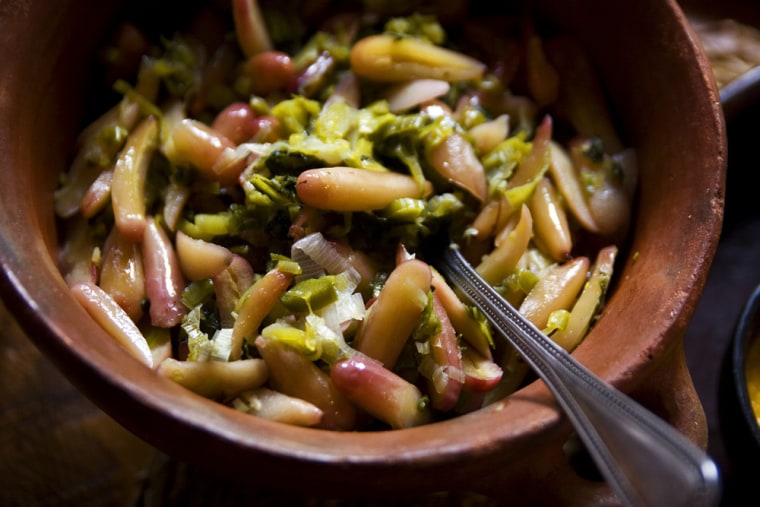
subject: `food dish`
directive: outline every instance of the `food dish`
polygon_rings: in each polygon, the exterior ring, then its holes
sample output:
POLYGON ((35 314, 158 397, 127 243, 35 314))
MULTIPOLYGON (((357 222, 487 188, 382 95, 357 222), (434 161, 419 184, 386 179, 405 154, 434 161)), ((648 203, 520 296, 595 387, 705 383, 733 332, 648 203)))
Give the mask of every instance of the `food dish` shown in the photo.
MULTIPOLYGON (((516 456, 538 482, 562 462, 556 446, 567 438, 567 429, 540 383, 530 385, 499 411, 487 411, 423 428, 369 435, 334 435, 224 415, 182 390, 115 359, 118 348, 94 337, 105 337, 69 297, 49 255, 20 261, 22 251, 54 252, 55 240, 50 201, 34 200, 53 191, 50 178, 31 178, 31 173, 13 173, 7 182, 14 191, 3 202, 3 226, 9 228, 3 238, 4 287, 8 294, 23 295, 22 299, 9 298, 22 323, 77 384, 132 430, 174 454, 201 462, 216 454, 267 463, 269 486, 285 485, 288 472, 301 471, 305 489, 338 480, 350 483, 353 491, 390 484, 394 490, 440 488, 440 473, 445 470, 451 487, 489 488, 472 478, 493 473, 517 479, 516 456), (43 231, 31 238, 13 235, 14 226, 43 231), (471 435, 463 442, 454 435, 471 435), (519 451, 531 447, 530 457, 519 451), (25 187, 38 192, 22 194, 25 187)), ((716 244, 722 211, 723 131, 715 91, 706 75, 708 66, 683 27, 683 18, 673 4, 651 4, 662 23, 672 23, 672 30, 655 33, 645 17, 630 25, 642 30, 652 51, 642 53, 616 31, 605 28, 610 44, 592 46, 592 51, 628 139, 641 148, 644 161, 634 236, 622 271, 623 279, 599 324, 576 354, 602 377, 629 391, 639 387, 677 353, 678 334, 692 311, 716 244), (675 91, 657 74, 651 81, 637 81, 632 68, 642 63, 642 54, 672 58, 664 67, 679 72, 684 88, 675 91), (676 139, 672 133, 692 136, 687 143, 695 150, 684 154, 664 143, 676 139), (702 125, 701 129, 681 129, 684 120, 702 125), (632 56, 621 69, 619 51, 632 56), (670 109, 675 102, 685 105, 681 108, 670 109)), ((9 84, 14 100, 3 99, 3 112, 15 113, 21 105, 33 109, 17 127, 25 136, 46 125, 40 118, 49 118, 66 105, 81 107, 81 81, 49 89, 23 89, 21 82, 64 84, 62 68, 78 71, 66 75, 80 76, 83 63, 75 58, 51 67, 24 66, 16 57, 9 63, 14 75, 31 78, 9 84), (75 104, 61 99, 80 96, 75 104)), ((61 7, 62 17, 29 14, 45 33, 55 33, 65 51, 52 53, 53 62, 80 50, 92 55, 101 34, 65 30, 87 9, 91 20, 115 15, 110 6, 70 4, 61 7)), ((65 137, 52 137, 56 151, 39 152, 9 142, 14 138, 3 129, 4 151, 13 162, 42 172, 46 166, 58 169, 84 110, 75 108, 60 116, 65 137)), ((537 3, 535 7, 568 30, 581 33, 581 23, 604 19, 605 12, 537 3)), ((33 50, 59 47, 21 35, 33 50)), ((530 488, 534 495, 563 493, 530 488)), ((564 471, 562 478, 572 483, 572 475, 564 471)))
POLYGON ((131 19, 119 26, 104 69, 122 95, 83 130, 78 139, 77 152, 55 195, 60 234, 61 272, 85 310, 136 359, 196 393, 261 418, 340 431, 408 427, 465 414, 497 402, 521 386, 529 368, 493 337, 491 327, 429 264, 426 244, 442 233, 457 246, 485 279, 537 326, 570 352, 581 342, 603 308, 607 289, 615 285, 615 257, 627 237, 638 170, 634 150, 624 148, 592 68, 575 38, 543 29, 523 14, 506 12, 497 22, 474 11, 462 26, 444 23, 433 8, 422 13, 379 6, 325 13, 317 19, 291 18, 292 33, 253 21, 284 14, 247 1, 234 2, 231 10, 208 5, 191 19, 190 28, 177 27, 153 40, 131 19), (135 38, 145 46, 136 69, 123 69, 135 38), (482 32, 491 33, 502 52, 482 43, 482 32), (203 23, 218 25, 217 32, 192 30, 203 23))

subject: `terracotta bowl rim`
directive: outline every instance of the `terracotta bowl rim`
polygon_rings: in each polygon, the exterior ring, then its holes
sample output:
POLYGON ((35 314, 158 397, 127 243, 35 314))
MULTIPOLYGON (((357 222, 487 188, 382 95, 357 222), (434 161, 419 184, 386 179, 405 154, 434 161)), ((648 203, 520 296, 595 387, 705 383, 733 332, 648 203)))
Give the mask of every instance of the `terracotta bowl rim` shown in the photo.
MULTIPOLYGON (((477 471, 479 458, 492 456, 508 445, 521 446, 524 435, 556 431, 561 418, 543 382, 533 382, 503 403, 475 413, 417 428, 367 433, 337 433, 319 429, 293 427, 256 419, 187 392, 167 379, 159 378, 146 369, 129 378, 113 375, 108 354, 122 352, 111 342, 100 350, 86 351, 76 347, 69 332, 72 324, 55 320, 56 314, 74 309, 74 299, 57 308, 55 300, 66 297, 64 283, 50 259, 40 261, 50 285, 43 287, 35 278, 40 274, 25 272, 22 256, 30 249, 47 248, 41 239, 26 241, 18 233, 16 221, 3 218, 0 222, 0 288, 4 300, 32 340, 96 403, 109 406, 109 412, 119 421, 135 418, 135 414, 151 418, 151 424, 166 424, 167 429, 191 437, 204 437, 207 441, 196 443, 208 451, 243 456, 250 452, 282 460, 282 466, 303 461, 344 467, 349 464, 363 464, 388 469, 400 466, 410 468, 439 467, 464 460, 477 471), (469 441, 459 442, 447 440, 452 427, 470 431, 469 441), (107 397, 118 390, 124 397, 116 407, 107 397), (403 452, 394 450, 403 441, 403 452), (144 389, 151 385, 160 387, 152 391, 144 389), (175 395, 182 401, 172 405, 175 395)), ((669 338, 684 327, 694 307, 716 249, 722 220, 722 176, 725 171, 725 132, 718 94, 709 72, 709 66, 675 1, 669 0, 661 10, 671 16, 667 21, 682 28, 687 54, 681 57, 696 63, 700 80, 693 82, 694 92, 705 108, 704 120, 711 122, 716 174, 711 177, 709 192, 715 214, 698 230, 693 249, 699 259, 688 259, 676 293, 663 310, 674 314, 657 325, 647 350, 624 351, 627 365, 613 372, 614 365, 598 370, 603 378, 625 390, 635 387, 638 375, 652 367, 652 358, 663 354, 679 340, 669 338)), ((92 322, 80 322, 80 331, 107 340, 107 335, 92 322)), ((155 445, 156 439, 147 427, 131 422, 128 428, 155 445)), ((6 126, 0 126, 0 144, 10 146, 14 137, 6 126)), ((621 293, 614 293, 608 305, 620 314, 626 301, 616 302, 621 293)), ((11 100, 0 93, 0 111, 12 110, 11 100)), ((589 347, 582 345, 576 353, 581 361, 591 357, 589 347)), ((628 258, 623 273, 637 268, 635 259, 628 258)), ((188 458, 187 450, 173 444, 171 451, 188 458)))

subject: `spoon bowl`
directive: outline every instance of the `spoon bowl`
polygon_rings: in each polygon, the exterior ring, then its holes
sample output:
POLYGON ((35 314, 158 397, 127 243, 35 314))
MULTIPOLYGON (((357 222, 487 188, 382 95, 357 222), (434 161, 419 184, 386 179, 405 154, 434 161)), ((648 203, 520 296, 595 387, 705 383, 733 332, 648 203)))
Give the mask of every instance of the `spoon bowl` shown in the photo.
POLYGON ((483 312, 494 326, 496 332, 518 351, 554 394, 604 476, 625 505, 713 506, 719 503, 721 488, 717 466, 702 449, 629 397, 606 384, 576 360, 556 342, 548 337, 504 299, 483 279, 461 254, 457 245, 453 243, 442 249, 443 255, 430 259, 452 284, 483 312))

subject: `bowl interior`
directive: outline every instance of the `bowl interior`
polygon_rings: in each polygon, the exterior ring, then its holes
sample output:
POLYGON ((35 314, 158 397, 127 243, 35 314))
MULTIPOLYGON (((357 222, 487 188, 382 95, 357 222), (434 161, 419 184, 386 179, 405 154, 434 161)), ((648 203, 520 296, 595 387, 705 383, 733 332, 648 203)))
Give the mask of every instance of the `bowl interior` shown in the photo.
MULTIPOLYGON (((0 48, 5 56, 0 94, 0 151, 5 169, 0 201, 0 255, 3 297, 29 336, 83 392, 134 433, 168 453, 196 463, 214 458, 216 466, 235 475, 239 459, 267 467, 262 476, 287 487, 291 476, 304 477, 305 484, 352 484, 356 487, 412 488, 439 485, 442 471, 453 485, 506 467, 542 450, 541 439, 569 432, 541 381, 532 383, 502 403, 470 415, 420 428, 365 434, 343 434, 287 426, 253 418, 193 395, 125 356, 72 298, 56 267, 56 227, 51 194, 71 158, 74 140, 87 112, 95 106, 90 95, 91 63, 121 8, 139 10, 142 4, 66 0, 52 4, 32 0, 0 8, 0 48)), ((707 64, 674 1, 640 1, 617 5, 590 1, 555 2, 546 0, 525 4, 545 20, 581 38, 596 65, 626 143, 637 150, 640 175, 634 231, 617 268, 617 282, 600 321, 574 355, 604 379, 626 391, 634 389, 679 342, 707 277, 722 223, 725 166, 725 134, 719 100, 707 64)), ((154 6, 147 11, 157 21, 176 9, 154 6)))

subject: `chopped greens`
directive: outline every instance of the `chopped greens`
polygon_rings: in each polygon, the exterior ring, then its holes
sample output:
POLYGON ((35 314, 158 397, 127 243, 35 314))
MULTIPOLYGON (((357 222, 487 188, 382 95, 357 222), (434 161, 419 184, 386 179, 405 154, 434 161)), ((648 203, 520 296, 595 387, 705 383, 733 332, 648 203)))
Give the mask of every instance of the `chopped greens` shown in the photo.
MULTIPOLYGON (((583 291, 583 305, 555 308, 550 297, 575 302, 581 296, 544 293, 546 300, 533 301, 553 267, 579 256, 590 256, 626 230, 635 157, 608 152, 598 137, 578 139, 558 93, 553 102, 535 99, 534 72, 518 33, 502 33, 490 44, 486 22, 477 18, 465 30, 439 18, 427 3, 369 0, 319 19, 299 2, 251 2, 248 14, 209 3, 203 24, 153 37, 132 76, 118 75, 112 86, 120 101, 83 131, 70 171, 61 176, 55 205, 64 227, 60 268, 71 285, 96 283, 138 326, 155 358, 157 372, 183 384, 183 375, 209 375, 182 385, 244 411, 284 422, 344 430, 408 427, 478 409, 521 386, 525 372, 512 349, 496 346, 486 316, 459 296, 426 261, 424 244, 433 234, 446 233, 485 277, 512 305, 547 305, 545 334, 558 336, 593 327, 609 288, 616 249, 607 249, 583 276, 594 278, 583 291), (551 140, 569 162, 566 168, 548 147, 551 140), (508 56, 489 46, 515 48, 508 56), (193 32, 202 26, 217 33, 193 32)), ((122 48, 109 48, 109 63, 116 64, 122 48)))

